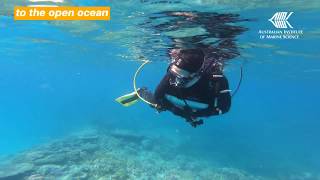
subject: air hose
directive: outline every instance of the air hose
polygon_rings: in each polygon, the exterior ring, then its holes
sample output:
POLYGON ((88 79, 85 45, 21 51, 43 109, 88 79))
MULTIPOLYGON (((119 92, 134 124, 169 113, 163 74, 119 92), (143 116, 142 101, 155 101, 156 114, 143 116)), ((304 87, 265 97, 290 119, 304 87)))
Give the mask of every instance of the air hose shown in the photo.
POLYGON ((231 96, 234 97, 235 95, 238 91, 241 85, 243 78, 243 67, 241 64, 240 71, 240 79, 236 88, 232 94, 231 96))
POLYGON ((134 75, 133 82, 134 90, 137 95, 139 99, 148 104, 155 107, 157 105, 155 104, 150 102, 145 99, 146 98, 141 97, 139 93, 138 94, 138 89, 136 83, 137 76, 139 75, 142 69, 146 64, 151 63, 151 61, 146 60, 144 61, 143 62, 137 70, 134 75))

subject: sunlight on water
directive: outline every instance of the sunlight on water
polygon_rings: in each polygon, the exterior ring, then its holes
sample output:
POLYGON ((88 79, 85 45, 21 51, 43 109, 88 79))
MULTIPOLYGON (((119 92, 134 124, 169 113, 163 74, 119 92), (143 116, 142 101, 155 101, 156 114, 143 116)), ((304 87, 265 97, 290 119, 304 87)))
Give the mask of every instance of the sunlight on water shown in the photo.
MULTIPOLYGON (((320 7, 320 1, 312 0, 305 4, 301 1, 297 1, 293 2, 289 0, 279 2, 277 1, 240 1, 228 0, 222 1, 212 0, 182 1, 178 0, 172 1, 166 1, 148 0, 140 1, 136 0, 124 1, 112 1, 102 2, 97 0, 89 2, 92 4, 110 5, 112 8, 113 21, 109 24, 94 22, 74 21, 76 22, 49 22, 51 25, 69 32, 76 36, 83 37, 103 43, 115 42, 124 47, 130 49, 130 54, 119 55, 131 59, 136 59, 143 56, 148 56, 140 53, 145 45, 152 43, 152 49, 164 49, 171 46, 163 37, 163 35, 171 36, 175 34, 182 36, 189 34, 193 32, 193 35, 207 33, 200 27, 192 27, 195 29, 180 29, 176 32, 168 30, 162 34, 159 34, 152 29, 141 27, 140 23, 145 23, 150 15, 161 12, 170 11, 186 11, 215 12, 232 12, 242 14, 244 10, 246 11, 258 9, 271 9, 275 7, 288 9, 293 10, 299 10, 306 9, 315 10, 320 7), (87 35, 93 33, 96 35, 87 35)), ((31 5, 39 2, 16 0, 6 0, 0 2, 0 14, 5 15, 11 15, 13 5, 31 5)), ((88 4, 87 1, 77 0, 79 1, 68 1, 46 2, 47 4, 66 5, 79 5, 88 4)), ((305 36, 314 38, 319 36, 318 30, 314 26, 315 30, 306 32, 305 36)), ((246 43, 240 42, 240 46, 247 48, 246 43)), ((150 56, 146 59, 155 60, 157 59, 150 56)), ((165 17, 158 20, 167 21, 165 17)), ((147 54, 155 53, 153 50, 147 54)), ((261 42, 249 42, 257 44, 261 42)), ((258 18, 251 16, 249 18, 258 18)), ((318 57, 315 53, 313 56, 318 57)), ((257 45, 261 47, 264 45, 257 45)), ((262 48, 269 48, 265 46, 262 48)), ((300 53, 293 53, 299 55, 300 53)))

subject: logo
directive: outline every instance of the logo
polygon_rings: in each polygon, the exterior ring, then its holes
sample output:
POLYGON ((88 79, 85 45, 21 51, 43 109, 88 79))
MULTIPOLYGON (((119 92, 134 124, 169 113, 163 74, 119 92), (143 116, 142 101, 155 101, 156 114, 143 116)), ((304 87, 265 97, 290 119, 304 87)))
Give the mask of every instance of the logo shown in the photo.
POLYGON ((258 31, 259 39, 264 40, 292 40, 299 39, 303 37, 303 31, 301 28, 297 28, 293 29, 293 27, 288 21, 291 16, 294 12, 290 12, 280 11, 282 12, 277 12, 273 14, 273 16, 269 19, 267 20, 269 21, 273 24, 276 29, 272 28, 273 29, 259 29, 258 31))
POLYGON ((293 28, 289 22, 288 21, 288 20, 293 13, 294 12, 277 12, 268 20, 277 28, 281 28, 285 29, 289 27, 292 28, 293 28))

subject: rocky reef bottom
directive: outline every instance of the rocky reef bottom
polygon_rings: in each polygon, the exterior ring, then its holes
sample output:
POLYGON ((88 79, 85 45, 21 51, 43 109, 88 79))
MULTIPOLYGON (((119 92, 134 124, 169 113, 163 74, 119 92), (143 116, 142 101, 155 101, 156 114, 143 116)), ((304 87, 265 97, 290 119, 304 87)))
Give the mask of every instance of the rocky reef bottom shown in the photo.
POLYGON ((217 167, 203 160, 185 155, 181 154, 177 150, 179 143, 173 141, 162 137, 154 137, 139 134, 125 130, 101 131, 91 129, 57 140, 55 140, 5 159, 0 162, 0 180, 49 180, 53 179, 66 180, 125 180, 129 179, 140 180, 151 180, 155 179, 172 180, 263 180, 267 178, 250 174, 242 170, 228 167, 217 167))

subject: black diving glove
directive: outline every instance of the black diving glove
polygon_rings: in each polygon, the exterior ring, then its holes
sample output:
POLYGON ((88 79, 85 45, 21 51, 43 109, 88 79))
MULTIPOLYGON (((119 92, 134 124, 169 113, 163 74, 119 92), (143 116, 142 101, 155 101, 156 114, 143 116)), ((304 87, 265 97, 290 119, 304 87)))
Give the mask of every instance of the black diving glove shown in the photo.
POLYGON ((151 107, 157 110, 158 113, 159 111, 159 113, 166 110, 164 107, 159 104, 157 104, 154 98, 154 97, 153 93, 146 88, 147 87, 143 87, 138 90, 139 95, 147 101, 151 103, 150 106, 151 107))
POLYGON ((203 124, 203 120, 201 119, 197 119, 197 118, 193 116, 193 112, 191 108, 189 106, 185 106, 184 109, 184 110, 186 114, 185 118, 187 122, 189 122, 191 126, 195 128, 196 127, 199 125, 202 125, 203 124))
POLYGON ((203 124, 203 120, 202 119, 198 119, 194 117, 191 117, 185 120, 189 123, 190 123, 191 126, 195 128, 199 125, 202 125, 203 124))
POLYGON ((158 113, 163 112, 161 111, 166 111, 166 109, 162 106, 158 104, 154 104, 156 105, 149 105, 153 108, 156 109, 158 113))

